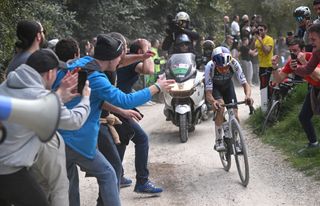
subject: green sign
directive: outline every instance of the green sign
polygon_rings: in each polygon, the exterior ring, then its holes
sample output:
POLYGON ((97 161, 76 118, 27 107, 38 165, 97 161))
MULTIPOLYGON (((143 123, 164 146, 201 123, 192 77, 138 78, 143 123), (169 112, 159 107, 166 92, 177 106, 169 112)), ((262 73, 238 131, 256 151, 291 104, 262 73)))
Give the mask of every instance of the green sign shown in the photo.
POLYGON ((177 69, 176 67, 173 71, 173 74, 176 75, 185 75, 187 73, 188 69, 188 68, 183 67, 185 68, 179 67, 177 69))

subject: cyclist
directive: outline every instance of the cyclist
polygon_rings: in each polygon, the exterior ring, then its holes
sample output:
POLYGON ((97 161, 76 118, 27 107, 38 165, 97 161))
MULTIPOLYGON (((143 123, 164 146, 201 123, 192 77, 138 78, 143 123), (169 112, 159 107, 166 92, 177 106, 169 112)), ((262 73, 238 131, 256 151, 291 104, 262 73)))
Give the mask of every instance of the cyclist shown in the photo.
MULTIPOLYGON (((319 143, 318 143, 316 134, 311 120, 314 113, 312 109, 311 96, 311 90, 315 91, 316 89, 319 93, 320 84, 320 63, 316 68, 311 74, 304 77, 304 78, 311 86, 311 87, 305 97, 305 99, 299 115, 299 120, 306 134, 309 141, 307 148, 319 147, 319 143)), ((283 68, 279 72, 278 70, 279 56, 275 55, 272 59, 273 70, 272 74, 274 78, 274 80, 278 83, 282 82, 285 78, 287 78, 289 74, 293 73, 292 67, 296 65, 301 65, 300 59, 289 59, 283 68)), ((294 39, 288 43, 290 52, 295 54, 296 56, 301 52, 300 56, 304 58, 306 62, 312 58, 312 53, 308 52, 304 52, 303 47, 304 46, 302 40, 294 39)))
MULTIPOLYGON (((227 48, 223 47, 218 47, 213 50, 212 55, 212 60, 207 63, 205 70, 205 81, 206 97, 207 101, 211 103, 215 111, 216 111, 215 124, 216 139, 214 149, 219 152, 225 150, 225 147, 222 140, 222 124, 224 120, 223 114, 224 110, 221 106, 221 104, 227 103, 237 102, 237 99, 232 80, 233 75, 236 74, 237 78, 244 89, 245 96, 245 100, 248 105, 253 105, 253 100, 251 97, 251 89, 249 85, 246 80, 245 76, 239 63, 236 59, 232 58, 230 52, 227 48)), ((237 106, 234 106, 234 112, 237 119, 239 120, 237 110, 237 106)))

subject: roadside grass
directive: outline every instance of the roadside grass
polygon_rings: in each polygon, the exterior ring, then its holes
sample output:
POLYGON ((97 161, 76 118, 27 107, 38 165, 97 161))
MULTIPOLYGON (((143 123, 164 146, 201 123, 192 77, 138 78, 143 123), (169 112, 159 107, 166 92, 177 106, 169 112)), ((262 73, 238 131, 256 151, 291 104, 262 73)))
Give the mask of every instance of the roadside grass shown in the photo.
MULTIPOLYGON (((282 151, 287 156, 287 160, 297 169, 303 172, 308 176, 313 176, 315 179, 320 180, 320 148, 310 149, 303 149, 307 143, 307 138, 299 122, 298 117, 305 95, 307 92, 307 85, 303 84, 295 87, 285 100, 282 106, 279 121, 271 127, 266 130, 264 134, 262 134, 261 130, 264 119, 264 115, 260 108, 249 118, 247 122, 253 130, 253 131, 263 142, 274 146, 282 151)), ((320 135, 320 120, 319 116, 314 116, 312 121, 318 135, 320 135)))

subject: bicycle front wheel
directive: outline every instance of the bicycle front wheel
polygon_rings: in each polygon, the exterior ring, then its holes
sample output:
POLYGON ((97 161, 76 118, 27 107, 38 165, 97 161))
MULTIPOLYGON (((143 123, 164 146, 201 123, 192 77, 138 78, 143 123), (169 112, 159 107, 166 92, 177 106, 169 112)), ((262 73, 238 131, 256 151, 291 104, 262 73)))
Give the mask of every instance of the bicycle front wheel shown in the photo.
POLYGON ((231 148, 232 146, 229 138, 224 138, 224 142, 226 150, 224 151, 219 152, 220 159, 222 164, 225 171, 229 171, 231 166, 231 152, 232 148, 231 148))
POLYGON ((272 104, 270 109, 267 114, 265 118, 265 120, 262 127, 262 133, 264 133, 266 129, 276 122, 278 120, 280 111, 280 102, 278 101, 274 101, 272 104))
POLYGON ((245 141, 239 124, 236 120, 232 120, 231 125, 231 129, 233 141, 233 146, 235 159, 238 172, 241 181, 243 186, 247 186, 249 182, 249 166, 247 152, 245 141))

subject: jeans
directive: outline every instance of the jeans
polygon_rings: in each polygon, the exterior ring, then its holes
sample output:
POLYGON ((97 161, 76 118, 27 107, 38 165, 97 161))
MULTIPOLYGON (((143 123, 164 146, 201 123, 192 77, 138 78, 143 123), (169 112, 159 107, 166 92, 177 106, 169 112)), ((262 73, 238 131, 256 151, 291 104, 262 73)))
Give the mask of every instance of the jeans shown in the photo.
POLYGON ((245 74, 246 79, 249 85, 251 86, 252 82, 253 74, 253 68, 252 63, 249 59, 249 61, 245 60, 241 60, 242 65, 244 74, 245 74))
MULTIPOLYGON (((137 122, 133 120, 129 120, 129 124, 133 129, 135 133, 134 137, 130 140, 135 143, 135 162, 136 176, 137 184, 143 184, 148 181, 149 171, 147 167, 148 157, 149 146, 148 137, 147 135, 141 127, 137 122)), ((126 144, 119 144, 121 145, 117 145, 117 146, 121 160, 123 160, 126 148, 126 144)))
POLYGON ((311 91, 309 91, 306 96, 299 115, 299 120, 306 134, 309 141, 309 143, 314 143, 317 141, 317 137, 311 120, 313 116, 313 112, 311 107, 310 92, 311 91))
POLYGON ((25 167, 17 172, 10 174, 4 175, 0 175, 0 197, 1 203, 8 202, 21 206, 49 206, 49 203, 44 192, 38 184, 35 179, 25 167))
POLYGON ((120 187, 120 182, 122 174, 123 174, 122 167, 122 162, 119 155, 116 145, 115 145, 112 137, 108 127, 101 124, 100 127, 98 141, 98 146, 99 150, 110 163, 115 171, 119 185, 120 187))
POLYGON ((99 197, 97 205, 112 206, 117 206, 121 205, 120 203, 118 183, 116 175, 114 170, 111 165, 101 153, 96 149, 96 155, 93 159, 89 159, 84 157, 66 145, 66 151, 67 169, 69 181, 70 182, 69 193, 70 206, 80 206, 79 184, 79 180, 78 171, 76 165, 78 165, 82 171, 86 172, 95 177, 96 177, 99 187, 99 193, 101 196, 101 200, 99 197))

